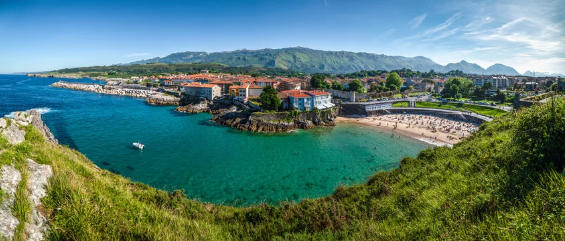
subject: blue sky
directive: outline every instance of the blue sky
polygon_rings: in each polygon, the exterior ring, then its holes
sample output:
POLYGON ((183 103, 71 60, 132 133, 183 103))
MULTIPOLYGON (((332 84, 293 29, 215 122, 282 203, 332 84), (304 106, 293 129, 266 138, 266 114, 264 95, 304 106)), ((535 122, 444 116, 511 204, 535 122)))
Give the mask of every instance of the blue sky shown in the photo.
POLYGON ((62 68, 123 63, 185 51, 227 51, 245 48, 249 49, 276 48, 299 46, 323 50, 340 50, 412 57, 425 56, 443 65, 463 60, 476 63, 485 68, 495 63, 500 63, 514 67, 521 73, 527 70, 565 74, 565 1, 561 0, 465 0, 443 1, 439 0, 417 1, 308 0, 262 1, 241 0, 161 1, 65 1, 49 0, 37 1, 15 0, 0 0, 0 73, 53 70, 62 68))

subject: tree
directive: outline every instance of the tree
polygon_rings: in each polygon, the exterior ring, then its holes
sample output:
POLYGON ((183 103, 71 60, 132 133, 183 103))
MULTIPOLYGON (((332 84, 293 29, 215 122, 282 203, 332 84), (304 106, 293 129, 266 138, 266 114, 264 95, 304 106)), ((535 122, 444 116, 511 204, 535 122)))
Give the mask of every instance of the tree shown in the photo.
POLYGON ((348 91, 354 91, 360 93, 365 93, 366 91, 366 90, 363 86, 363 85, 360 80, 353 80, 348 86, 348 91))
POLYGON ((393 72, 388 74, 387 73, 386 82, 386 87, 390 89, 391 90, 399 90, 401 87, 403 82, 401 77, 395 72, 393 72))
POLYGON ((339 90, 343 91, 345 89, 343 85, 342 86, 341 82, 337 81, 333 81, 332 84, 331 88, 335 90, 339 90))
POLYGON ((325 80, 326 77, 324 75, 320 74, 315 74, 313 75, 312 75, 310 83, 311 88, 313 88, 317 89, 322 88, 329 89, 330 87, 329 82, 328 84, 325 80))
POLYGON ((263 108, 268 109, 274 110, 278 108, 281 104, 282 103, 281 99, 277 96, 278 93, 276 89, 272 86, 268 86, 264 87, 262 92, 260 96, 260 100, 263 108))
POLYGON ((506 97, 504 93, 499 89, 501 88, 498 88, 497 91, 495 98, 495 100, 500 101, 498 102, 503 103, 505 101, 506 97))
POLYGON ((458 77, 454 77, 456 78, 449 78, 446 82, 443 89, 442 94, 443 96, 448 98, 452 97, 453 98, 458 98, 458 99, 464 96, 466 96, 466 97, 471 95, 471 91, 474 87, 474 85, 472 81, 466 78, 458 77))
POLYGON ((493 86, 492 82, 486 82, 486 84, 485 82, 481 88, 485 91, 489 90, 489 89, 493 88, 493 86))
POLYGON ((435 82, 431 79, 427 78, 425 79, 421 82, 433 84, 435 85, 435 82))

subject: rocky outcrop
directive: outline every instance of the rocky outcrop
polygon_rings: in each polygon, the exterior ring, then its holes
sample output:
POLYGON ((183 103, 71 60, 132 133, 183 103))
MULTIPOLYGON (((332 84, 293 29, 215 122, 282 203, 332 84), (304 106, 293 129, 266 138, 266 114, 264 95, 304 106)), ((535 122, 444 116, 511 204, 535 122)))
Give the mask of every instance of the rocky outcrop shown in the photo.
POLYGON ((4 118, 0 118, 0 130, 7 127, 7 122, 4 118))
POLYGON ((25 134, 25 130, 21 130, 16 126, 19 125, 26 126, 31 124, 33 126, 41 132, 47 140, 54 144, 58 144, 58 141, 50 131, 50 130, 43 122, 41 117, 41 113, 35 110, 29 110, 24 112, 16 112, 13 119, 11 126, 6 129, 2 131, 2 135, 7 139, 9 143, 15 145, 20 143, 24 141, 25 134))
POLYGON ((46 196, 46 189, 49 179, 52 175, 52 170, 50 166, 46 165, 41 165, 30 159, 27 160, 29 175, 27 187, 29 191, 29 198, 32 208, 32 212, 29 221, 26 225, 26 231, 27 240, 43 240, 47 235, 49 228, 46 218, 38 211, 38 207, 42 205, 40 199, 46 196))
POLYGON ((179 105, 180 103, 180 98, 170 96, 162 95, 154 95, 147 98, 145 99, 146 103, 153 105, 179 105))
POLYGON ((296 112, 264 113, 258 111, 250 115, 248 112, 227 110, 217 113, 211 120, 223 125, 232 127, 240 130, 256 132, 286 132, 297 129, 310 129, 319 126, 333 126, 338 112, 336 108, 332 109, 320 111, 296 112))
POLYGON ((40 112, 32 109, 25 112, 20 112, 16 113, 14 120, 18 120, 17 119, 18 116, 22 116, 25 114, 23 113, 27 114, 27 118, 26 118, 24 123, 28 123, 32 125, 41 132, 48 141, 54 144, 58 144, 58 142, 48 127, 43 123, 40 112))
POLYGON ((176 109, 175 110, 179 112, 194 113, 210 112, 210 109, 207 103, 208 102, 200 102, 202 103, 190 104, 183 106, 176 107, 176 109))
POLYGON ((19 220, 12 214, 12 207, 15 201, 15 195, 18 185, 21 180, 21 174, 18 170, 11 166, 7 165, 3 165, 0 169, 0 189, 5 193, 0 203, 0 236, 8 239, 9 240, 13 239, 16 228, 19 224, 19 220))
POLYGON ((25 140, 25 131, 18 128, 18 124, 14 121, 9 120, 8 122, 7 120, 7 127, 4 128, 0 130, 1 134, 3 138, 7 139, 8 143, 15 145, 19 144, 25 140))

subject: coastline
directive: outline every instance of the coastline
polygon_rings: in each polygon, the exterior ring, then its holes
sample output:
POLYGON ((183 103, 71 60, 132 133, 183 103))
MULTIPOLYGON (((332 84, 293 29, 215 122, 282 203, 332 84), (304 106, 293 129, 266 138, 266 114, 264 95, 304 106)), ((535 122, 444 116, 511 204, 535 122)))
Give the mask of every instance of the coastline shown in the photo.
POLYGON ((403 135, 435 146, 444 146, 453 147, 453 145, 458 143, 464 139, 450 138, 447 136, 453 136, 454 134, 438 131, 434 132, 432 130, 419 126, 409 126, 410 125, 402 122, 397 122, 381 119, 377 117, 352 118, 348 117, 337 117, 335 123, 346 123, 366 126, 380 130, 384 130, 403 135), (394 128, 397 123, 398 127, 394 128))

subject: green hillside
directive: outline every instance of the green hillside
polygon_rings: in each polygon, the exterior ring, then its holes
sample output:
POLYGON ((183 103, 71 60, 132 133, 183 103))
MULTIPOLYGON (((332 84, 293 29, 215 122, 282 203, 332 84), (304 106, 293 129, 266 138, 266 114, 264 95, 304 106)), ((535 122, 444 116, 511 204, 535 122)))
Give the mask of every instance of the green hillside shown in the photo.
MULTIPOLYGON (((209 53, 205 52, 184 52, 174 53, 164 57, 160 57, 133 62, 130 64, 161 63, 219 63, 235 67, 245 67, 250 66, 270 68, 274 67, 294 70, 306 73, 350 73, 362 70, 390 70, 406 68, 416 71, 426 72, 432 70, 445 73, 451 70, 460 70, 466 73, 471 73, 480 74, 485 73, 485 69, 475 64, 468 63, 464 61, 456 64, 449 64, 445 66, 440 65, 429 59, 421 56, 411 58, 399 56, 391 56, 368 53, 359 53, 343 51, 325 51, 299 47, 292 48, 249 50, 241 50, 209 53)), ((513 68, 503 66, 508 69, 501 68, 499 65, 496 69, 506 72, 500 74, 513 74, 517 72, 506 71, 513 68)))
POLYGON ((481 239, 496 240, 505 239, 532 240, 536 239, 565 240, 565 178, 562 173, 565 160, 565 101, 561 100, 554 103, 535 106, 519 112, 505 115, 481 126, 480 131, 453 147, 438 147, 422 151, 415 159, 407 157, 400 161, 400 168, 386 172, 379 172, 368 178, 367 183, 348 187, 339 186, 331 196, 304 200, 299 203, 281 203, 277 206, 261 205, 240 208, 212 205, 186 199, 181 191, 169 193, 132 181, 97 167, 81 154, 64 146, 50 144, 36 131, 28 130, 25 142, 13 147, 0 140, 0 149, 6 149, 0 157, 0 165, 17 164, 28 158, 53 166, 54 175, 50 181, 47 196, 42 201, 51 228, 50 239, 97 240, 317 240, 340 239, 363 240, 411 240, 434 239, 460 240, 481 239))
POLYGON ((103 66, 82 67, 61 69, 54 72, 50 72, 49 74, 66 74, 83 73, 91 77, 94 77, 111 73, 115 73, 115 75, 126 76, 158 74, 185 73, 197 73, 202 70, 208 70, 212 72, 227 73, 232 73, 236 74, 243 73, 261 73, 273 75, 279 75, 296 74, 296 72, 291 70, 278 68, 250 67, 231 67, 225 64, 211 63, 179 63, 175 64, 155 63, 148 64, 121 65, 103 66))

